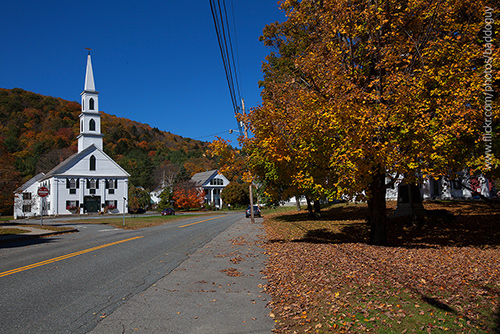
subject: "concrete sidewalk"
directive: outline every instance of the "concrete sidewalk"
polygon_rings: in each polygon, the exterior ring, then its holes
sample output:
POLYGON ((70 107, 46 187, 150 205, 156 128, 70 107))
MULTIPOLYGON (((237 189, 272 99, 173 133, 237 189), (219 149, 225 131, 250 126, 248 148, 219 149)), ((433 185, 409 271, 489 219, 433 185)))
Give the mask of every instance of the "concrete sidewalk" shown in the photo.
POLYGON ((97 334, 106 333, 204 333, 215 333, 219 334, 232 333, 271 333, 274 328, 274 321, 269 317, 270 309, 265 307, 271 298, 263 292, 263 285, 267 283, 260 272, 264 267, 265 256, 258 234, 263 235, 262 219, 256 219, 256 223, 252 224, 249 219, 243 218, 221 233, 163 278, 143 292, 133 297, 110 315, 100 315, 104 318, 91 333, 97 334))

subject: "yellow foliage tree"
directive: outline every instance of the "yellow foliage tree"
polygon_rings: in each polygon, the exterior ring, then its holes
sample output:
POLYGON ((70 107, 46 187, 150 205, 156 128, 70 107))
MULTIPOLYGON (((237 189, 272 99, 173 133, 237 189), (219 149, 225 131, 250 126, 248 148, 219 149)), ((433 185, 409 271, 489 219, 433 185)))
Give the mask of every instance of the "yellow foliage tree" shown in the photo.
MULTIPOLYGON (((249 118, 254 137, 245 143, 257 174, 276 173, 278 179, 289 178, 295 186, 325 192, 366 197, 370 212, 371 244, 386 244, 386 211, 385 194, 387 186, 386 177, 404 175, 408 182, 414 181, 418 175, 452 175, 466 168, 486 173, 483 139, 485 116, 485 68, 500 68, 500 54, 497 39, 490 44, 491 54, 485 55, 485 40, 481 40, 488 11, 493 11, 484 0, 472 3, 464 0, 444 0, 431 2, 422 0, 283 0, 280 6, 287 14, 287 21, 266 26, 262 40, 274 49, 264 64, 263 105, 250 113, 249 118)), ((492 124, 498 124, 498 102, 493 101, 492 124)), ((489 74, 492 85, 500 81, 499 71, 489 74)), ((490 159, 493 169, 499 164, 494 155, 490 159)))

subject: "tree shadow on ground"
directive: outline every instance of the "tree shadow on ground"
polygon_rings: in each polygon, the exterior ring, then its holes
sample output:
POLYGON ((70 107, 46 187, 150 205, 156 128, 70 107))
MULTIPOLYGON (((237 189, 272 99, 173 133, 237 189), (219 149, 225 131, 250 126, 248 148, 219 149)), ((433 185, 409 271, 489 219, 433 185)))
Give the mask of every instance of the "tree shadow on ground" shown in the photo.
POLYGON ((406 217, 394 219, 388 218, 388 241, 391 246, 408 247, 438 247, 443 246, 464 247, 473 246, 477 247, 486 246, 500 246, 500 215, 482 214, 462 216, 455 216, 447 212, 443 214, 442 210, 432 210, 427 212, 427 216, 419 221, 415 221, 410 217, 406 217))
MULTIPOLYGON (((387 234, 388 246, 411 248, 436 248, 445 246, 462 247, 473 246, 477 247, 492 246, 500 246, 500 212, 485 203, 479 202, 433 202, 425 205, 427 210, 425 216, 417 220, 412 217, 405 217, 393 218, 389 217, 395 207, 388 205, 387 234)), ((307 212, 302 212, 282 215, 273 219, 300 232, 301 236, 293 238, 292 242, 329 243, 369 243, 370 226, 365 222, 368 215, 368 208, 364 205, 347 205, 340 207, 334 207, 323 211, 320 219, 312 220, 307 216, 307 212)), ((271 242, 282 242, 285 240, 271 240, 271 242)))
MULTIPOLYGON (((365 220, 368 215, 368 208, 364 205, 360 206, 354 205, 343 205, 345 206, 340 206, 321 211, 321 216, 317 219, 325 220, 344 221, 361 220, 365 220)), ((293 222, 311 220, 307 211, 301 211, 294 213, 290 214, 286 214, 273 218, 276 220, 286 222, 293 222)))
POLYGON ((40 237, 36 236, 30 237, 26 236, 21 239, 1 240, 0 243, 0 249, 15 248, 28 246, 42 244, 51 243, 55 241, 55 239, 54 238, 44 237, 40 237))
POLYGON ((359 223, 346 226, 343 228, 341 233, 336 233, 324 228, 311 230, 307 231, 303 238, 291 240, 293 242, 323 243, 336 243, 334 244, 343 243, 363 243, 368 241, 368 235, 369 231, 366 224, 362 223, 359 223))

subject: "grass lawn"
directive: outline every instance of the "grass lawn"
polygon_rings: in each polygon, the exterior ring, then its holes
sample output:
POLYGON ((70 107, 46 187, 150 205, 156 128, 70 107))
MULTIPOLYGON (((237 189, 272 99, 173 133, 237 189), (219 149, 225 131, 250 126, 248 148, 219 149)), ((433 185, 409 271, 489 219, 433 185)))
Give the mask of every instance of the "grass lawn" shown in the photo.
MULTIPOLYGON (((386 333, 440 332, 461 333, 491 333, 500 328, 500 211, 481 202, 424 202, 425 208, 439 213, 426 220, 424 224, 415 226, 406 219, 389 219, 388 224, 388 246, 368 246, 369 229, 364 220, 368 208, 363 204, 337 204, 323 211, 321 219, 309 220, 305 211, 298 212, 293 210, 274 213, 270 210, 264 213, 267 236, 266 249, 269 257, 265 273, 269 282, 265 290, 272 295, 271 312, 276 322, 276 333, 336 332, 355 333, 363 332, 386 333)), ((390 214, 396 203, 388 203, 390 214)))
POLYGON ((24 225, 12 225, 8 227, 2 228, 0 228, 0 235, 12 235, 21 234, 29 232, 29 230, 25 229, 22 228, 24 227, 33 227, 39 229, 51 231, 63 232, 69 230, 73 230, 73 228, 71 227, 57 226, 43 225, 45 226, 35 225, 26 225, 22 224, 24 225))
POLYGON ((0 228, 0 235, 13 235, 20 234, 24 233, 29 232, 28 230, 11 227, 7 228, 0 228))

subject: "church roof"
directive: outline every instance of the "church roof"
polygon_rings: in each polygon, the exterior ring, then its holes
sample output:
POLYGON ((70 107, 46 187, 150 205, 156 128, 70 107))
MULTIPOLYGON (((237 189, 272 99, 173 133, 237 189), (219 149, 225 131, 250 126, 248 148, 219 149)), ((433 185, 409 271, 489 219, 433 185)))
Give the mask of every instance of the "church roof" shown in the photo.
POLYGON ((131 175, 127 172, 105 153, 94 145, 92 144, 83 150, 72 155, 55 167, 44 176, 43 179, 44 180, 63 173, 69 169, 74 164, 82 159, 86 156, 92 151, 97 151, 101 153, 115 165, 120 171, 124 173, 123 177, 124 176, 129 176, 131 175))
POLYGON ((42 172, 36 175, 28 181, 15 190, 14 193, 22 192, 28 188, 32 185, 37 182, 45 176, 46 175, 42 172))

